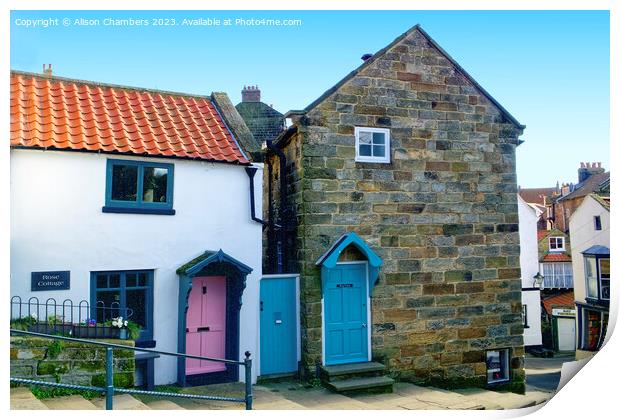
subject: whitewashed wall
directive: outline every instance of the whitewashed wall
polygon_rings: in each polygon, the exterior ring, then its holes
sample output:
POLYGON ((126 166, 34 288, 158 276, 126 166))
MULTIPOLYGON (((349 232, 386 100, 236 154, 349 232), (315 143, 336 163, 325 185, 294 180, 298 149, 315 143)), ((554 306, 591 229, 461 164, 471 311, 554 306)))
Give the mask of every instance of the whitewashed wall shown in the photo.
MULTIPOLYGON (((247 350, 258 356, 258 300, 262 245, 261 225, 250 220, 249 182, 243 166, 174 159, 137 158, 92 153, 22 150, 11 150, 11 295, 49 297, 60 299, 69 298, 75 301, 90 299, 90 271, 154 269, 154 337, 160 350, 177 351, 178 267, 207 250, 222 250, 254 269, 248 277, 241 310, 240 359, 247 350), (174 216, 101 213, 105 202, 106 158, 156 161, 174 164, 174 216), (71 289, 67 291, 30 292, 30 272, 35 271, 55 271, 71 270, 71 289)), ((176 359, 162 356, 156 363, 156 384, 173 383, 176 379, 176 359)), ((256 214, 262 215, 262 165, 254 178, 256 197, 256 214)))
POLYGON ((574 213, 570 217, 569 225, 572 260, 574 287, 574 295, 576 301, 585 302, 586 290, 584 264, 582 252, 592 246, 597 245, 605 246, 610 248, 610 215, 609 211, 593 198, 588 195, 574 213), (601 216, 601 229, 599 232, 594 229, 594 216, 601 216))
POLYGON ((529 205, 518 195, 519 234, 520 244, 520 263, 522 283, 522 288, 529 288, 533 287, 533 278, 537 273, 539 269, 538 258, 537 225, 538 217, 535 210, 529 205))
MULTIPOLYGON (((535 209, 529 205, 518 195, 519 234, 520 242, 520 264, 522 284, 523 289, 533 288, 534 278, 538 271, 538 256, 537 225, 538 215, 535 209)), ((524 346, 542 345, 541 319, 540 304, 540 290, 522 290, 522 304, 527 306, 527 315, 529 328, 524 328, 524 346)))

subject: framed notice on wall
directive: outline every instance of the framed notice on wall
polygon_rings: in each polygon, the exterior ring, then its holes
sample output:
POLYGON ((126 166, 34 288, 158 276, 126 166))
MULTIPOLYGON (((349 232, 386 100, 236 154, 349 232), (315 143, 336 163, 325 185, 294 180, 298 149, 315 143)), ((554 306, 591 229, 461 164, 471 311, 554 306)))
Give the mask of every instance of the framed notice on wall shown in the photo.
POLYGON ((31 272, 31 291, 67 290, 70 290, 70 271, 47 271, 43 272, 31 272))

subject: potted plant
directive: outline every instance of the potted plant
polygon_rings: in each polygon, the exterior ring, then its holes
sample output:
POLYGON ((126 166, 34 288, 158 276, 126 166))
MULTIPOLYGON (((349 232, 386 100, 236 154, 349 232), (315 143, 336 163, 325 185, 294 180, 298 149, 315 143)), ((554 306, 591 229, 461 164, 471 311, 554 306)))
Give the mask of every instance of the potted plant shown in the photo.
POLYGON ((119 329, 119 333, 118 337, 123 340, 126 340, 128 337, 128 331, 127 327, 128 325, 128 321, 123 319, 123 317, 116 317, 118 318, 113 318, 111 322, 112 326, 117 328, 119 329))

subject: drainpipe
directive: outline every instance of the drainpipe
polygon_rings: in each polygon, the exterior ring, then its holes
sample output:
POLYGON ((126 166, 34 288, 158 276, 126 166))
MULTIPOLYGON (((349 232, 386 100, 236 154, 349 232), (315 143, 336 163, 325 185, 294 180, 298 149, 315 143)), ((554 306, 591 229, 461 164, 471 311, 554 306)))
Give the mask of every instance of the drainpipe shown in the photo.
POLYGON ((280 199, 279 224, 277 231, 276 262, 277 260, 276 268, 276 272, 281 275, 284 271, 285 263, 285 257, 284 246, 287 222, 286 221, 284 215, 286 207, 287 197, 286 172, 286 158, 283 152, 278 147, 274 146, 270 139, 266 143, 268 149, 278 156, 280 169, 280 199))
POLYGON ((253 183, 254 176, 257 171, 257 167, 250 166, 245 168, 247 174, 249 179, 250 187, 250 199, 251 215, 251 219, 254 221, 262 224, 263 228, 269 225, 269 223, 257 217, 255 213, 255 200, 254 181, 253 183))

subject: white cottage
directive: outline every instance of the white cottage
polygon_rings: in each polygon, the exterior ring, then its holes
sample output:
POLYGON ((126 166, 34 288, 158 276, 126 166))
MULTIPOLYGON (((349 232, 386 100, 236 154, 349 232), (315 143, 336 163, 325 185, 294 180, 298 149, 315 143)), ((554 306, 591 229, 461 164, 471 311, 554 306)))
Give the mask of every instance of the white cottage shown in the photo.
MULTIPOLYGON (((248 131, 225 94, 198 96, 89 82, 14 71, 11 75, 11 152, 10 159, 11 223, 11 295, 24 302, 66 301, 89 306, 88 313, 71 314, 74 322, 103 322, 115 314, 127 316, 142 328, 136 345, 167 351, 178 351, 214 357, 242 360, 245 352, 258 353, 258 294, 262 255, 262 221, 253 215, 261 213, 261 195, 253 203, 253 192, 262 193, 262 165, 251 161, 256 148, 248 131), (97 311, 97 304, 117 311, 97 311)), ((221 364, 184 362, 178 365, 173 356, 155 359, 155 384, 204 382, 240 380, 238 368, 221 364)))

